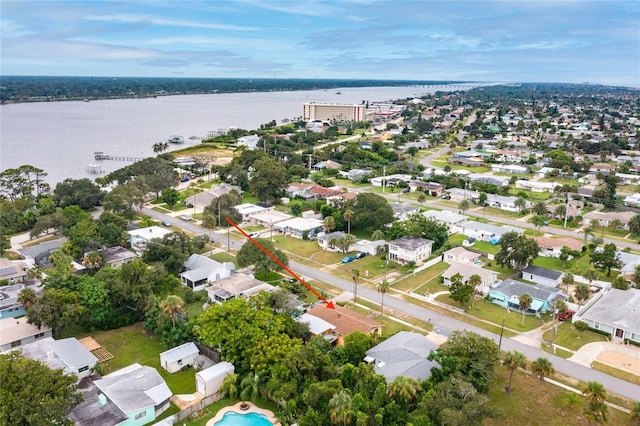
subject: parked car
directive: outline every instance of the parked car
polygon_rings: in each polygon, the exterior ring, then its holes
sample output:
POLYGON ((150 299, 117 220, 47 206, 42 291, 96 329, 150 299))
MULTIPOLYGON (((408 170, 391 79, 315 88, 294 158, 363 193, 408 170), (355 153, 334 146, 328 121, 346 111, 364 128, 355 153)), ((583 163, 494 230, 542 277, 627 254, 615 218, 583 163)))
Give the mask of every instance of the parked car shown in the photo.
POLYGON ((575 313, 575 311, 571 310, 567 310, 567 311, 557 316, 560 321, 565 321, 571 319, 572 317, 575 313))
POLYGON ((355 254, 355 259, 360 259, 368 255, 366 254, 368 253, 360 251, 355 254))
POLYGON ((342 259, 342 263, 349 263, 355 260, 356 258, 356 257, 352 255, 348 255, 342 259))
POLYGON ((187 221, 191 221, 192 219, 192 215, 188 214, 184 214, 180 216, 181 219, 187 221))
POLYGON ((470 237, 462 241, 462 246, 465 247, 470 247, 474 245, 475 243, 475 238, 470 237))
POLYGON ((410 188, 404 188, 402 191, 402 193, 408 193, 410 192, 410 188))
POLYGON ((253 232, 248 235, 252 238, 256 238, 260 236, 260 232, 253 232))
POLYGON ((172 225, 172 223, 168 221, 165 220, 161 222, 163 226, 167 227, 171 227, 172 225))

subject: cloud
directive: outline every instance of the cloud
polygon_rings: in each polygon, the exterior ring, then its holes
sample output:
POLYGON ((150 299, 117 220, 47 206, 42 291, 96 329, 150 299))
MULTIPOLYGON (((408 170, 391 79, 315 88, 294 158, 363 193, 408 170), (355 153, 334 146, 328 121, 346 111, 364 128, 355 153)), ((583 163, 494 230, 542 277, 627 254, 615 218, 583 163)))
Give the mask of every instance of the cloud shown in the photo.
POLYGON ((231 31, 256 31, 261 28, 255 27, 223 24, 190 20, 172 19, 145 15, 131 14, 111 14, 109 15, 89 15, 84 18, 89 21, 101 21, 113 23, 115 22, 126 23, 137 23, 157 26, 176 27, 198 28, 231 31))

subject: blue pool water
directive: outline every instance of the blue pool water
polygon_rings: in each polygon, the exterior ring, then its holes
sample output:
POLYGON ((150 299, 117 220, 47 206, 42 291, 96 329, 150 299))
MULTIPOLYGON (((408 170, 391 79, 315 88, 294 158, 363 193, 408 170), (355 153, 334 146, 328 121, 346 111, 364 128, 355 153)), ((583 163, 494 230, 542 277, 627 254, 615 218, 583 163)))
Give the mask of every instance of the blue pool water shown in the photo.
POLYGON ((214 426, 274 426, 264 415, 253 413, 242 414, 234 412, 227 412, 220 421, 216 422, 214 426))

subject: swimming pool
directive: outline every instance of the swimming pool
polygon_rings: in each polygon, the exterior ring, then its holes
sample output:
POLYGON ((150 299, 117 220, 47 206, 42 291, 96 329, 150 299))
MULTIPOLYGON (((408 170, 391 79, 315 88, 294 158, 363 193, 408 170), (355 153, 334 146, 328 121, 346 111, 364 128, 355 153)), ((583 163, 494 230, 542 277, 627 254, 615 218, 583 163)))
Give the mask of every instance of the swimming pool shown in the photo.
POLYGON ((240 413, 230 411, 230 412, 225 413, 221 420, 215 423, 214 426, 273 426, 273 424, 267 418, 267 417, 261 414, 255 413, 240 414, 240 413))

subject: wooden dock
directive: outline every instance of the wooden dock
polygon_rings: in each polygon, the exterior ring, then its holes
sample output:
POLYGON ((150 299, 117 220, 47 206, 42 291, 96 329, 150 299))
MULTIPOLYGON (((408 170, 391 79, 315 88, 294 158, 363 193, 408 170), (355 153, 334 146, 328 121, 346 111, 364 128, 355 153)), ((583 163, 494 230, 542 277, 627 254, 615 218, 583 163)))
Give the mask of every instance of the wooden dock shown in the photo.
POLYGON ((142 160, 143 158, 136 157, 120 156, 116 156, 108 155, 103 152, 94 152, 94 158, 97 160, 106 160, 127 161, 131 161, 133 162, 142 160))

